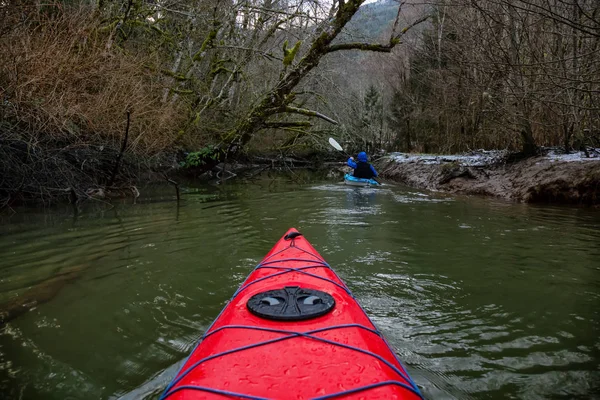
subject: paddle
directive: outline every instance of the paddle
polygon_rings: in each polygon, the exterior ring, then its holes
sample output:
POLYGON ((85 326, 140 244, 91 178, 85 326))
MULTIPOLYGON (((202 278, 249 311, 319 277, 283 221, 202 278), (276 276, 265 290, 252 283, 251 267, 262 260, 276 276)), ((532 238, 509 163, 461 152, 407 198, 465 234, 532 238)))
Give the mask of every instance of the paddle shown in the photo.
POLYGON ((329 140, 330 145, 336 149, 337 150, 344 153, 345 154, 349 157, 351 157, 341 146, 336 140, 330 137, 329 140))
MULTIPOLYGON (((329 140, 329 144, 337 150, 344 153, 345 154, 349 157, 351 157, 342 147, 336 140, 330 137, 329 140)), ((370 178, 381 185, 381 182, 380 182, 374 177, 370 178)))

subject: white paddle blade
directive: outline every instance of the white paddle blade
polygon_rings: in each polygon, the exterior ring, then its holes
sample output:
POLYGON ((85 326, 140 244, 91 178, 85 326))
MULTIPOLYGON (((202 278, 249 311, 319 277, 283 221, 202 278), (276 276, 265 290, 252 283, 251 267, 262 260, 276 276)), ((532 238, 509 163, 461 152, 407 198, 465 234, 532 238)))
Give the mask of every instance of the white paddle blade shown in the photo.
POLYGON ((341 146, 337 141, 332 138, 329 138, 329 142, 331 146, 335 148, 335 149, 339 151, 343 151, 342 147, 341 146))

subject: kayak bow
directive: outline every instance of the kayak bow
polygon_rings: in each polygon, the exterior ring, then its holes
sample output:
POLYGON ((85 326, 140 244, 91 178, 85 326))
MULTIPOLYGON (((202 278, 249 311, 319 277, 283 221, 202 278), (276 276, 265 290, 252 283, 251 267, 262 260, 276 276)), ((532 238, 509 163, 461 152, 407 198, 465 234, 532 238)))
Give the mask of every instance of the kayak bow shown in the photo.
POLYGON ((167 387, 161 398, 170 400, 239 398, 250 399, 422 399, 419 390, 388 344, 343 282, 303 236, 293 228, 283 236, 242 284, 202 338, 172 382, 167 387))

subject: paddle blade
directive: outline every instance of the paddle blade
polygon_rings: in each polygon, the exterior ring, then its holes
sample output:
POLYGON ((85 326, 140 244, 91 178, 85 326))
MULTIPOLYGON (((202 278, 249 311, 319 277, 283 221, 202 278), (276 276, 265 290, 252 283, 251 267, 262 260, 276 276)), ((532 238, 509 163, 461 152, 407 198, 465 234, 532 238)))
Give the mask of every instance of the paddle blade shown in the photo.
POLYGON ((332 138, 329 138, 329 142, 331 146, 335 148, 335 149, 339 151, 343 151, 342 147, 341 146, 337 141, 332 138))

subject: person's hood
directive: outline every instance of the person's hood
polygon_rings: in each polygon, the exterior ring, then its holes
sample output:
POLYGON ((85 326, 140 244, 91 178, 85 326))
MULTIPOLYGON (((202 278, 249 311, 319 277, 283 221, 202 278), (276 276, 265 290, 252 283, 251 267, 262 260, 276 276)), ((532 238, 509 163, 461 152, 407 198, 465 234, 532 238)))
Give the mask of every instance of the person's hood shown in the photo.
POLYGON ((365 162, 369 161, 368 160, 368 157, 366 153, 367 152, 360 152, 357 157, 358 161, 365 162))

